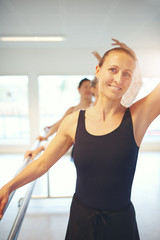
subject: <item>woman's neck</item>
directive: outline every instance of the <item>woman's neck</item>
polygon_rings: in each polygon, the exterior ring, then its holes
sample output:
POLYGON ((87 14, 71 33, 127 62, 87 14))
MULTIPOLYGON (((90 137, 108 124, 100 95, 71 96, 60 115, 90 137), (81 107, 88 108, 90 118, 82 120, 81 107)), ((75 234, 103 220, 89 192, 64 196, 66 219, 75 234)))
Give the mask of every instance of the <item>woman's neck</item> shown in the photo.
POLYGON ((125 111, 125 107, 121 105, 119 100, 116 101, 112 100, 104 99, 100 97, 99 97, 96 104, 94 106, 94 110, 96 114, 97 115, 104 120, 105 120, 107 115, 111 115, 124 112, 125 111))

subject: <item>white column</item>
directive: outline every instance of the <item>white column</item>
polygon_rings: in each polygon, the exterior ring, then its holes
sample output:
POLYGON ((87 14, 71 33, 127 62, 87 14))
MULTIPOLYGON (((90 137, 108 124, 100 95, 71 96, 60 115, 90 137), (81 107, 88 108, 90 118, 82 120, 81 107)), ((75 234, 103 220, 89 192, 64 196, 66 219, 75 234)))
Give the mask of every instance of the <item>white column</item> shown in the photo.
POLYGON ((29 115, 30 133, 30 143, 32 144, 35 140, 39 134, 39 104, 38 83, 38 76, 34 73, 30 73, 29 76, 28 94, 29 100, 29 115))

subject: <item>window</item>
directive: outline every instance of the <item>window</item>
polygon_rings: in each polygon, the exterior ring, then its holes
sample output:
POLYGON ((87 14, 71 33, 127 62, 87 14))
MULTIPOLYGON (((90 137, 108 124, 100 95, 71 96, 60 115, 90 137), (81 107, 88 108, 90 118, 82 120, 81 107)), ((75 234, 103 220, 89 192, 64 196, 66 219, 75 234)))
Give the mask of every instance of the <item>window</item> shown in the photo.
POLYGON ((62 117, 68 108, 75 105, 79 103, 79 100, 78 85, 81 79, 86 78, 92 80, 94 76, 90 75, 84 76, 80 75, 76 76, 73 75, 69 76, 41 76, 38 78, 39 90, 40 121, 40 130, 41 130, 46 126, 52 125, 54 123, 62 117))
POLYGON ((29 130, 28 109, 28 77, 26 76, 0 76, 0 144, 28 144, 29 140, 29 130))

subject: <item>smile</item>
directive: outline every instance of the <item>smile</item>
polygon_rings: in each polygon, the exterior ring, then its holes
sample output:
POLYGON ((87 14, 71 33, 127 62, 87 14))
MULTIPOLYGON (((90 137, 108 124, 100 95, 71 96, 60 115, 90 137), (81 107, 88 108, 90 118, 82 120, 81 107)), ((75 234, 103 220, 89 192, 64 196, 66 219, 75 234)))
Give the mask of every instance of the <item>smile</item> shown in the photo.
POLYGON ((121 90, 122 88, 112 85, 108 84, 111 88, 113 88, 117 90, 121 90))

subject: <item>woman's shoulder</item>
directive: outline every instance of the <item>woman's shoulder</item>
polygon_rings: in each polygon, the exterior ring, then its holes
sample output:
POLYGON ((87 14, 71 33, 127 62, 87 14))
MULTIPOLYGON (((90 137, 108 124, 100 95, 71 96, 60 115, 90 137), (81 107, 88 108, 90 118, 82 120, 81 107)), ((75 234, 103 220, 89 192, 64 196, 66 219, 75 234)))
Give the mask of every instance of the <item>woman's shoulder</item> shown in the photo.
POLYGON ((70 123, 78 120, 80 110, 76 111, 75 111, 70 114, 67 116, 65 118, 66 123, 69 122, 70 123))
POLYGON ((64 134, 69 136, 74 140, 76 130, 79 116, 79 112, 81 111, 77 111, 75 112, 74 112, 65 117, 60 127, 61 131, 63 131, 64 134))

